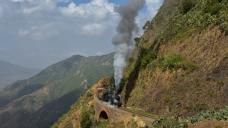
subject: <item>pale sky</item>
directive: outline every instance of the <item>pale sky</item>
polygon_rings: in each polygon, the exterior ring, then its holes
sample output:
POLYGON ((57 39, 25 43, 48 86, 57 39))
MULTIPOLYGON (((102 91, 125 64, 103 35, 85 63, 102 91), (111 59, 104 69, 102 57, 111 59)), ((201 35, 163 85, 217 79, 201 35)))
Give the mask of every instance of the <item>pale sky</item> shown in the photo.
MULTIPOLYGON (((115 33, 115 28, 120 17, 114 11, 114 7, 127 2, 127 0, 0 0, 0 60, 9 62, 31 68, 37 68, 42 69, 49 65, 69 57, 77 54, 89 56, 94 55, 99 55, 109 53, 113 51, 112 41, 112 37, 115 33)), ((141 27, 147 19, 151 20, 161 5, 164 0, 146 0, 145 8, 141 12, 137 19, 141 27)))

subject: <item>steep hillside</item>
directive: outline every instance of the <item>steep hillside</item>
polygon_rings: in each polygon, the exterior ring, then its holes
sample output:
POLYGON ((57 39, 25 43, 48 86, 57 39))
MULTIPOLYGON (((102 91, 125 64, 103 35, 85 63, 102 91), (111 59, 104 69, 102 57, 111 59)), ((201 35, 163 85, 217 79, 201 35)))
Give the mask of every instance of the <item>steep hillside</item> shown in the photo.
POLYGON ((227 91, 228 85, 228 50, 227 23, 228 19, 227 10, 228 4, 226 0, 166 0, 156 17, 152 21, 147 23, 145 27, 145 33, 138 41, 138 45, 139 57, 134 63, 130 63, 130 67, 134 66, 136 68, 126 70, 125 77, 126 84, 122 93, 125 101, 125 106, 140 108, 148 112, 165 115, 191 116, 201 111, 211 109, 217 109, 225 107, 228 103, 227 91), (173 16, 171 17, 167 16, 167 11, 168 9, 173 16), (166 21, 163 17, 167 17, 166 21))
POLYGON ((76 100, 86 87, 96 82, 100 78, 106 76, 112 75, 113 71, 112 64, 113 54, 109 54, 109 55, 89 57, 77 56, 73 56, 66 60, 62 61, 47 68, 37 75, 27 80, 19 81, 8 87, 3 90, 0 94, 1 109, 0 110, 0 127, 3 128, 23 128, 29 122, 33 128, 38 127, 48 127, 63 113, 67 110, 72 103, 76 101, 76 100), (54 107, 52 106, 57 105, 54 107))
POLYGON ((37 70, 29 69, 16 65, 6 62, 2 61, 0 61, 0 89, 5 87, 7 85, 11 84, 16 81, 19 80, 25 79, 30 77, 34 75, 34 74, 38 72, 37 70))

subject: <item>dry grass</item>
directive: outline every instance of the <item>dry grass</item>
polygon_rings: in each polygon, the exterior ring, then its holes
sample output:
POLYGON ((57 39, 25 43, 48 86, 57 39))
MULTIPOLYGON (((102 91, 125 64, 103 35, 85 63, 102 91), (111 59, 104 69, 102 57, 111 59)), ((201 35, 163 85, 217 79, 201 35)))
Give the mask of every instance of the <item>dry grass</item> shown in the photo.
POLYGON ((158 56, 164 56, 168 54, 179 54, 188 60, 192 61, 198 66, 198 70, 190 71, 181 69, 175 70, 168 70, 164 71, 158 67, 157 68, 149 67, 140 70, 139 75, 137 79, 135 87, 131 93, 128 101, 126 106, 131 106, 144 109, 148 112, 159 114, 188 116, 196 113, 200 111, 205 110, 212 108, 218 109, 228 104, 228 61, 227 57, 228 53, 228 37, 223 34, 217 27, 213 28, 211 27, 201 32, 196 32, 191 34, 185 38, 167 43, 161 46, 159 51, 158 56))

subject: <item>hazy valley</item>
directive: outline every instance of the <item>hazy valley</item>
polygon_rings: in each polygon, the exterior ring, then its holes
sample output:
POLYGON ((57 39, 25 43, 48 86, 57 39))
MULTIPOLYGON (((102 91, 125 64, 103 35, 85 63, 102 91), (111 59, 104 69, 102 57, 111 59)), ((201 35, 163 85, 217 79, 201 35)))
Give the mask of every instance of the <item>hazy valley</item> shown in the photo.
POLYGON ((34 75, 39 72, 39 70, 26 68, 21 66, 15 65, 7 62, 1 61, 0 62, 0 87, 1 89, 12 83, 18 81, 16 80, 20 80, 28 78, 34 75))

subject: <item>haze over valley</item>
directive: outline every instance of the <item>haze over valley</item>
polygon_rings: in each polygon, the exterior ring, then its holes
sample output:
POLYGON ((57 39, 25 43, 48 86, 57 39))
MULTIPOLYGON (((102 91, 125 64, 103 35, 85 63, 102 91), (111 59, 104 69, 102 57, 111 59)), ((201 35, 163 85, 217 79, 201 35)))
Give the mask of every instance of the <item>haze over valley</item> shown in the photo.
POLYGON ((18 81, 16 80, 21 80, 26 79, 34 75, 40 71, 37 69, 33 69, 27 68, 13 64, 3 61, 0 61, 0 89, 1 89, 12 83, 18 81))

